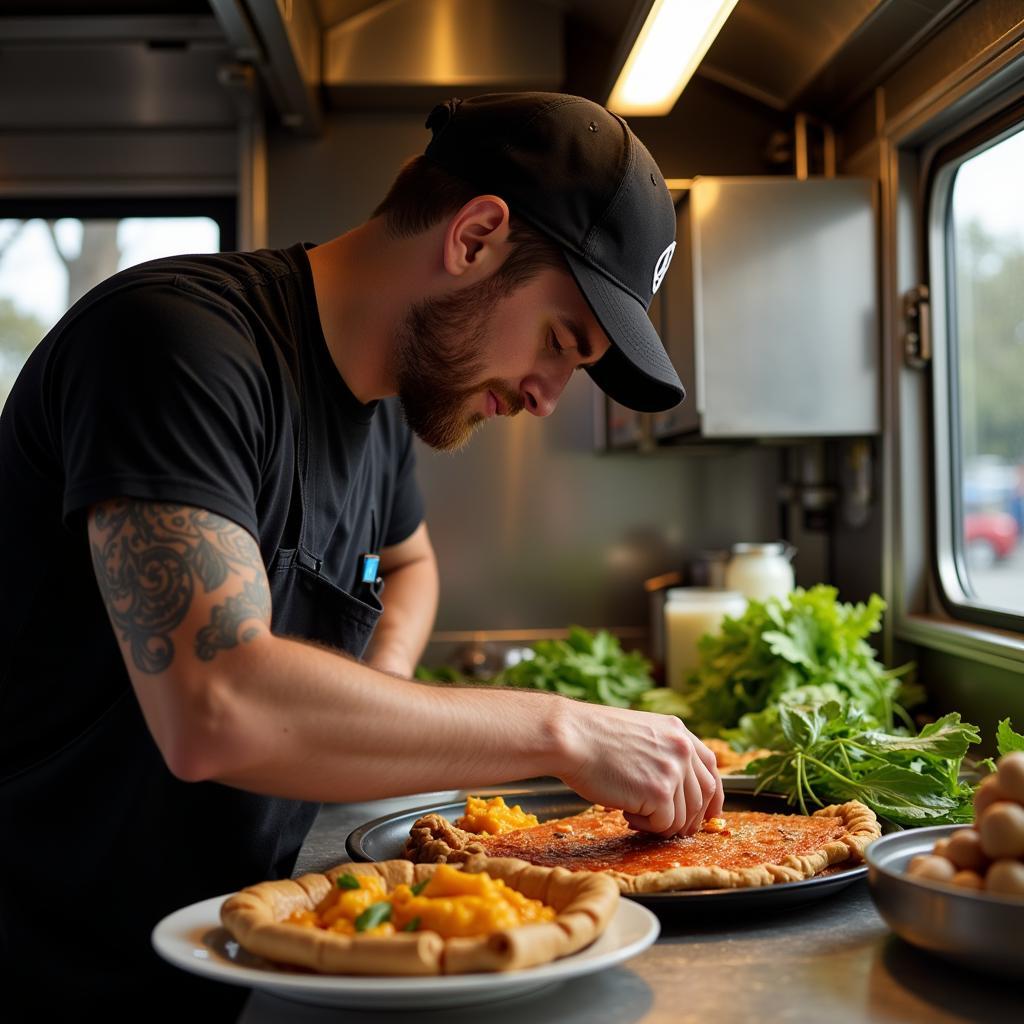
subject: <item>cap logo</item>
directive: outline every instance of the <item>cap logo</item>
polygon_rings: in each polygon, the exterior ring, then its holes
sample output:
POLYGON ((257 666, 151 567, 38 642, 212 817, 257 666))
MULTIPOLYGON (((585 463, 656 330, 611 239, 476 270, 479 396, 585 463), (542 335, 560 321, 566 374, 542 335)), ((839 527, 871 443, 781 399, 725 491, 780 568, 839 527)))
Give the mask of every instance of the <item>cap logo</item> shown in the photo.
POLYGON ((652 288, 652 294, 658 291, 668 270, 673 257, 677 242, 673 241, 662 253, 657 262, 654 272, 652 288))

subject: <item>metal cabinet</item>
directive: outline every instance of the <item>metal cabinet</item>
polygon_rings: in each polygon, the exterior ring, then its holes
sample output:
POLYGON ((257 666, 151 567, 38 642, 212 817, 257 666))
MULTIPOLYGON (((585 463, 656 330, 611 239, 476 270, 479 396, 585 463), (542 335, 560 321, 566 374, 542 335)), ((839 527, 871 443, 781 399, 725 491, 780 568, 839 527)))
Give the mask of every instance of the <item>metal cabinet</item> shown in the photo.
POLYGON ((652 434, 661 439, 694 435, 707 439, 861 436, 877 433, 880 427, 879 325, 875 187, 871 180, 836 178, 811 179, 698 177, 678 204, 677 254, 656 300, 665 342, 689 394, 677 409, 653 417, 652 434))

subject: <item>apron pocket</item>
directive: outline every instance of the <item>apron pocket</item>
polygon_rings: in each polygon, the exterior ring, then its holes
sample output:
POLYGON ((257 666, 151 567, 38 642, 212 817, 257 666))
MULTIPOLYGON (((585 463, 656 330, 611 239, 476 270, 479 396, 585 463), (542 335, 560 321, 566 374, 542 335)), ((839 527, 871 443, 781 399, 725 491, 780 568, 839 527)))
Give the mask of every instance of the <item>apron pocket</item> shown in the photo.
POLYGON ((275 634, 316 641, 337 647, 356 658, 361 658, 367 647, 382 612, 382 607, 376 596, 369 592, 365 601, 345 591, 296 559, 294 552, 280 551, 275 561, 275 568, 270 577, 273 610, 272 629, 275 634))

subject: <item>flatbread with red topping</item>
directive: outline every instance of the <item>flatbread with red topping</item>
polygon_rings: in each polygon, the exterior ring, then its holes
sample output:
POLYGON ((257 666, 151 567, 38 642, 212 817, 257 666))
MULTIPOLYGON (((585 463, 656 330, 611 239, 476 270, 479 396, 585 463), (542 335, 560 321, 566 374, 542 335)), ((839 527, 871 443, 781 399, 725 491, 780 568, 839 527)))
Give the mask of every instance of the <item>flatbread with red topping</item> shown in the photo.
POLYGON ((579 814, 495 835, 477 835, 458 828, 438 814, 426 814, 415 822, 405 846, 405 857, 420 863, 469 862, 476 857, 514 857, 541 866, 607 874, 627 893, 764 886, 810 878, 837 863, 861 860, 865 847, 882 832, 873 811, 857 801, 824 807, 811 815, 766 813, 754 811, 726 811, 692 836, 663 838, 632 830, 621 812, 596 805, 579 814))

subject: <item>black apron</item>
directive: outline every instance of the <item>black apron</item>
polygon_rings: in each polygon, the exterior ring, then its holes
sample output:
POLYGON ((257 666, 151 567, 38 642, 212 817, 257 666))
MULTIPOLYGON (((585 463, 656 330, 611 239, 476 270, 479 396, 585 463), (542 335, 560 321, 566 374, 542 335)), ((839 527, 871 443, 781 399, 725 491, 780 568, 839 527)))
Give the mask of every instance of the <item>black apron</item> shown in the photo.
MULTIPOLYGON (((184 783, 170 774, 144 720, 130 685, 83 733, 43 761, 0 783, 0 836, 8 869, 0 879, 0 988, 9 1007, 19 1006, 19 993, 29 1000, 22 1018, 15 1009, 10 1021, 46 1019, 38 1014, 73 1008, 123 1009, 139 1020, 179 1019, 183 1007, 213 1017, 239 1011, 248 991, 204 981, 161 962, 150 947, 150 931, 162 917, 180 907, 263 880, 291 876, 300 847, 319 810, 319 804, 261 796, 212 782, 184 783)), ((269 570, 273 633, 315 641, 361 658, 381 613, 380 601, 371 588, 361 600, 321 574, 329 531, 315 514, 318 483, 327 469, 317 455, 325 451, 322 422, 304 395, 300 405, 296 469, 299 516, 296 545, 277 551, 269 570)))
MULTIPOLYGON (((362 598, 350 593, 322 574, 331 526, 316 515, 318 491, 329 470, 322 457, 328 449, 328 438, 324 436, 326 417, 321 392, 301 385, 302 397, 297 449, 296 480, 300 518, 295 544, 278 550, 268 571, 273 604, 273 632, 277 635, 295 636, 328 644, 356 658, 362 658, 382 611, 379 586, 365 586, 362 598)), ((304 373, 300 368, 300 378, 316 372, 314 368, 304 373)), ((295 532, 286 527, 286 537, 295 532)))

